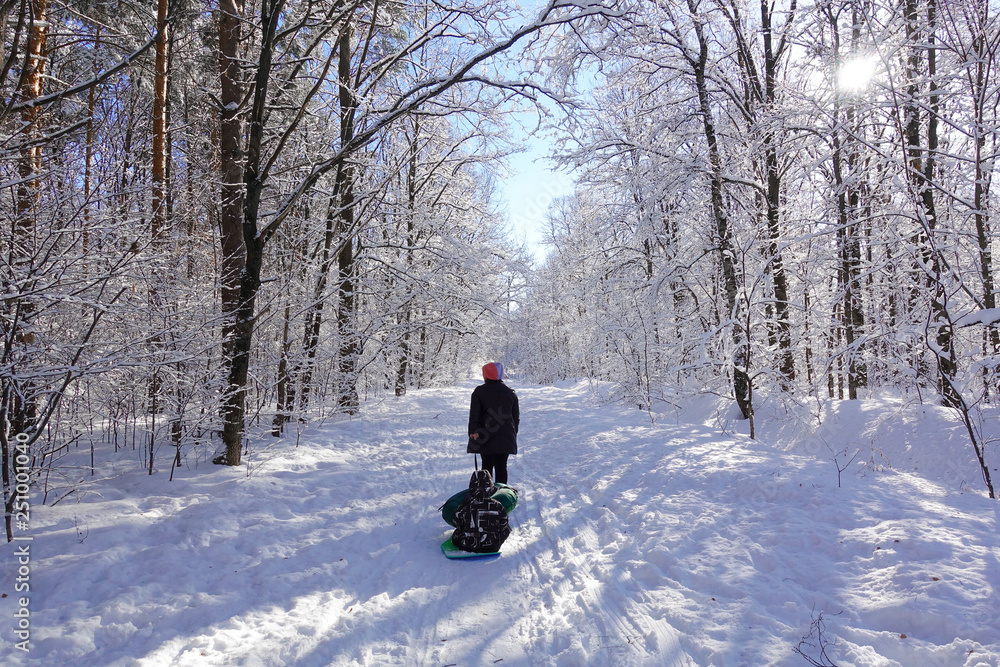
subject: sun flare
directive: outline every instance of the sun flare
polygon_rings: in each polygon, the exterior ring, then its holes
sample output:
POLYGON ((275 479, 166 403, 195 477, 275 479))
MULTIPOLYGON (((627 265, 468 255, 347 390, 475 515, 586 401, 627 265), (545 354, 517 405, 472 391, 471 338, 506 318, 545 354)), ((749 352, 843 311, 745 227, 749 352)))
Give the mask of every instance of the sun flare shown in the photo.
POLYGON ((858 56, 842 62, 837 73, 837 87, 846 92, 857 92, 862 90, 873 80, 877 66, 877 60, 870 56, 858 56))

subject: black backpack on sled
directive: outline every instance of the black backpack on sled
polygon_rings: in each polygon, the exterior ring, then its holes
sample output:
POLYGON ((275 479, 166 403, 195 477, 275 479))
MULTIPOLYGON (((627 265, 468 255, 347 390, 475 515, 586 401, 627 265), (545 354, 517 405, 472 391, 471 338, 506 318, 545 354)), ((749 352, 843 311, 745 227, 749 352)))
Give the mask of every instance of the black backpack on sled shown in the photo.
POLYGON ((462 550, 475 553, 492 553, 499 552, 501 546, 511 532, 506 511, 499 501, 491 497, 497 490, 488 470, 476 470, 470 479, 469 493, 456 510, 454 516, 456 528, 452 536, 452 543, 462 550))

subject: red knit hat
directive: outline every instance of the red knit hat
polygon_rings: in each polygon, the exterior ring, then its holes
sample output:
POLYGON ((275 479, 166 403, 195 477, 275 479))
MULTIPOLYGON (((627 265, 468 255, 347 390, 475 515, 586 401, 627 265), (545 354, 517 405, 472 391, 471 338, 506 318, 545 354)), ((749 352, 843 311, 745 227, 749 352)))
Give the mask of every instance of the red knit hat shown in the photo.
POLYGON ((482 367, 482 371, 484 379, 489 380, 501 380, 503 377, 503 365, 499 362, 491 362, 486 364, 482 367))

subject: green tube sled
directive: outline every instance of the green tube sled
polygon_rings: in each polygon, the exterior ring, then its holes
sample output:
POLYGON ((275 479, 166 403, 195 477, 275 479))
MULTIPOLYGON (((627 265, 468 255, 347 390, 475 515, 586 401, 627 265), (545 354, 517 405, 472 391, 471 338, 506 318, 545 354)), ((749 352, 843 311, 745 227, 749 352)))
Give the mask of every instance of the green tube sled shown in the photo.
MULTIPOLYGON (((496 483, 497 490, 493 493, 491 497, 499 501, 508 515, 516 506, 518 498, 516 489, 505 484, 500 483, 496 483)), ((469 493, 468 488, 455 494, 448 499, 441 508, 443 518, 451 527, 456 527, 454 520, 455 513, 462 501, 469 493)))

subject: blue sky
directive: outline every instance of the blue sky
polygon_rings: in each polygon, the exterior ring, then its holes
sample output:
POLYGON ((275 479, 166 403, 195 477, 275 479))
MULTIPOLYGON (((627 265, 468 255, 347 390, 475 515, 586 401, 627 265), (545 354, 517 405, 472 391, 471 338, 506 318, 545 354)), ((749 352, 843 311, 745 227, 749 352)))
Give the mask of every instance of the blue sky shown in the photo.
MULTIPOLYGON (((547 159, 553 147, 545 132, 531 132, 537 127, 538 119, 532 112, 525 110, 523 116, 511 123, 510 129, 513 137, 525 150, 508 158, 508 174, 499 169, 497 176, 501 192, 506 200, 502 206, 516 238, 523 238, 539 261, 545 256, 541 244, 546 214, 552 199, 570 194, 573 187, 573 179, 565 173, 554 170, 551 161, 547 159)), ((532 21, 548 0, 520 0, 522 14, 514 18, 515 23, 532 21)))
POLYGON ((544 137, 525 133, 523 137, 525 151, 509 158, 510 176, 499 174, 499 182, 506 201, 505 209, 516 238, 524 238, 537 259, 541 260, 545 254, 541 244, 546 214, 552 199, 570 194, 573 186, 573 180, 566 173, 555 171, 550 160, 546 159, 550 150, 550 144, 544 137))

